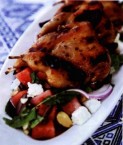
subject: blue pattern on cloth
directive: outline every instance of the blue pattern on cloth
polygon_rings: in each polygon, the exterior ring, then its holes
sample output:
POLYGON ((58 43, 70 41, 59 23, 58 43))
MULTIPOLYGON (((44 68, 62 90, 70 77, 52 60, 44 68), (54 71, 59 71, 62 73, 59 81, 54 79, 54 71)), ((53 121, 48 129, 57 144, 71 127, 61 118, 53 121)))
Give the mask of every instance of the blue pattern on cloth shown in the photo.
MULTIPOLYGON (((35 2, 36 0, 33 3, 28 0, 17 1, 18 0, 0 0, 0 68, 1 68, 6 58, 10 51, 24 31, 34 19, 33 15, 37 13, 39 9, 43 8, 44 6, 44 2, 46 5, 46 0, 40 0, 40 3, 35 2)), ((121 97, 121 99, 115 107, 114 109, 105 121, 98 129, 83 145, 121 145, 122 135, 122 119, 121 121, 122 113, 122 99, 123 97, 121 97)))

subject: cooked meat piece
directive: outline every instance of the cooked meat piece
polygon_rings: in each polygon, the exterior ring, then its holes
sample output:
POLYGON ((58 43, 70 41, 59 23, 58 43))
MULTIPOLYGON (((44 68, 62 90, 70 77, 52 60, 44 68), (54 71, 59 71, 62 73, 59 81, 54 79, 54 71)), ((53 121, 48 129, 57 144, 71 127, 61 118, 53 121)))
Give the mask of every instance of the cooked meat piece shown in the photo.
POLYGON ((113 24, 116 31, 116 32, 120 30, 120 29, 123 24, 123 8, 121 8, 121 5, 116 1, 101 1, 104 7, 104 11, 105 13, 111 21, 113 24))
POLYGON ((49 33, 45 35, 44 35, 38 39, 37 40, 36 44, 35 42, 34 45, 28 50, 31 52, 40 51, 44 52, 49 50, 50 52, 50 49, 54 47, 54 43, 58 35, 58 33, 56 32, 52 32, 50 33, 49 33))
POLYGON ((67 17, 68 18, 70 14, 68 13, 60 13, 56 15, 52 18, 54 19, 52 19, 47 23, 43 26, 39 34, 38 33, 38 38, 39 38, 44 35, 48 33, 56 31, 58 26, 63 24, 67 21, 67 17))
POLYGON ((103 79, 109 74, 110 68, 110 58, 109 54, 105 48, 101 46, 97 40, 94 32, 90 24, 86 22, 83 22, 76 26, 71 29, 68 33, 62 34, 59 37, 56 41, 55 45, 51 53, 53 55, 66 61, 68 61, 70 62, 79 69, 86 73, 87 80, 92 82, 94 81, 98 81, 103 79), (102 65, 102 68, 106 68, 104 70, 100 69, 101 67, 102 65))
POLYGON ((51 86, 58 88, 64 88, 78 86, 78 84, 81 82, 77 82, 71 81, 67 71, 62 68, 55 69, 51 67, 44 62, 44 57, 46 57, 45 53, 39 52, 32 52, 28 53, 20 56, 22 57, 18 60, 17 61, 16 65, 13 67, 18 68, 20 67, 19 63, 21 59, 21 64, 22 62, 28 66, 34 71, 38 72, 39 71, 43 72, 46 76, 46 80, 50 85, 51 86))
POLYGON ((44 58, 45 54, 40 52, 41 53, 37 52, 32 52, 30 53, 29 53, 22 55, 22 60, 27 63, 28 66, 34 71, 42 71, 42 69, 44 73, 47 69, 47 66, 43 65, 43 62, 41 60, 43 56, 44 58))
POLYGON ((45 51, 45 48, 49 49, 50 52, 50 48, 53 48, 56 42, 57 36, 61 35, 62 33, 66 33, 75 26, 76 26, 81 23, 86 22, 90 22, 92 25, 92 29, 94 29, 96 33, 97 38, 101 44, 105 46, 106 44, 111 43, 113 42, 116 36, 113 25, 112 24, 103 11, 103 7, 101 3, 96 1, 97 2, 84 2, 78 1, 75 3, 74 1, 74 4, 66 4, 61 7, 53 18, 53 19, 43 26, 40 33, 39 32, 37 43, 32 46, 30 50, 31 51, 36 51, 41 49, 42 48, 43 48, 42 51, 45 51), (69 12, 63 9, 67 7, 69 7, 69 12))
POLYGON ((61 10, 62 11, 64 11, 64 8, 67 12, 67 7, 69 11, 76 9, 74 8, 74 9, 70 7, 70 8, 68 7, 73 5, 75 6, 73 7, 78 7, 76 6, 77 4, 82 6, 83 4, 81 3, 83 3, 85 4, 84 5, 88 3, 92 8, 93 10, 93 6, 94 7, 101 2, 103 6, 103 10, 104 12, 108 17, 113 24, 115 28, 116 32, 117 30, 118 32, 123 24, 123 9, 118 1, 114 1, 108 0, 110 1, 98 0, 99 1, 87 0, 79 1, 79 2, 75 0, 65 0, 65 4, 61 10), (87 2, 85 3, 83 2, 87 2))
POLYGON ((104 9, 102 3, 98 1, 78 1, 76 2, 73 0, 73 3, 71 0, 70 3, 65 4, 62 8, 60 8, 59 12, 61 11, 63 13, 71 13, 71 14, 68 19, 66 23, 73 23, 71 24, 76 25, 77 22, 80 23, 84 21, 89 22, 92 24, 93 28, 95 31, 97 35, 98 40, 100 41, 102 45, 104 45, 108 43, 112 43, 114 40, 116 36, 116 34, 113 26, 112 23, 107 16, 104 11, 104 9), (66 11, 67 7, 69 7, 69 11, 66 11))
POLYGON ((74 82, 70 80, 68 74, 65 70, 61 69, 58 70, 50 68, 46 71, 47 79, 47 80, 51 87, 52 86, 56 88, 68 88, 77 87, 80 82, 74 82))
POLYGON ((99 24, 96 28, 95 30, 97 35, 97 37, 100 43, 104 46, 108 44, 113 43, 116 37, 116 34, 118 33, 116 33, 114 28, 113 25, 110 20, 105 17, 103 18, 102 18, 100 23, 99 24))
POLYGON ((22 67, 26 67, 28 65, 20 58, 18 59, 17 60, 15 63, 13 67, 17 69, 22 67))
MULTIPOLYGON (((22 55, 22 60, 27 63, 27 64, 32 70, 37 71, 41 71, 45 73, 47 77, 46 79, 48 83, 52 86, 57 88, 70 87, 77 87, 81 85, 82 84, 92 83, 94 82, 101 81, 106 78, 109 73, 110 69, 110 59, 108 51, 97 42, 95 33, 92 29, 92 26, 87 22, 83 22, 74 27, 66 33, 62 33, 56 37, 56 40, 54 40, 54 45, 46 45, 44 53, 41 49, 41 48, 36 50, 38 52, 30 52, 26 55, 22 55)), ((42 49, 48 42, 44 39, 42 44, 42 49)), ((40 39, 45 36, 45 35, 40 38, 40 39)), ((34 46, 38 46, 38 44, 36 45, 34 46)))
MULTIPOLYGON (((45 24, 42 28, 38 36, 37 41, 29 50, 27 54, 22 55, 15 65, 15 69, 23 65, 28 66, 34 71, 42 71, 46 76, 45 80, 49 83, 50 86, 58 88, 63 88, 80 87, 83 85, 92 84, 96 82, 100 82, 104 80, 109 74, 111 65, 110 55, 108 51, 104 46, 108 44, 113 44, 116 34, 116 30, 113 25, 111 21, 113 21, 113 16, 110 21, 108 15, 108 9, 112 4, 114 8, 115 7, 113 2, 110 6, 107 2, 106 4, 102 2, 96 1, 90 1, 88 0, 84 1, 80 1, 72 2, 75 0, 70 0, 70 2, 67 1, 57 12, 54 16, 52 20, 45 24)), ((116 18, 116 14, 114 17, 116 18)))

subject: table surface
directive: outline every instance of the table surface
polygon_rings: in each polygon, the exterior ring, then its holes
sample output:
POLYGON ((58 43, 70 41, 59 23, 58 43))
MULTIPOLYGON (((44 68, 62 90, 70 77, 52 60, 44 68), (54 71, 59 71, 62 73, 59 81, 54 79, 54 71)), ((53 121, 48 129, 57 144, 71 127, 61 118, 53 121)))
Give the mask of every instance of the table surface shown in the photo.
MULTIPOLYGON (((50 0, 0 0, 0 70, 6 58, 18 39, 29 25, 33 22, 35 18, 38 13, 38 11, 47 6, 47 5, 51 5, 53 2, 53 0, 52 1, 50 0)), ((114 109, 105 121, 98 129, 83 145, 122 145, 122 120, 121 122, 122 114, 122 99, 123 97, 121 97, 121 99, 117 104, 114 109)))

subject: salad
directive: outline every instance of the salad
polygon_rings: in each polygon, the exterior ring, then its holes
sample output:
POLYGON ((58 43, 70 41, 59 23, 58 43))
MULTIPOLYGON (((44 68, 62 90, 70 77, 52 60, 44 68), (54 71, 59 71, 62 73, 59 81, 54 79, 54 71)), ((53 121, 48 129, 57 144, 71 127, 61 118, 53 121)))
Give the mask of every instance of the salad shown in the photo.
POLYGON ((123 57, 118 50, 118 45, 117 40, 122 40, 122 23, 123 25, 122 17, 123 13, 122 9, 122 5, 117 2, 91 1, 68 1, 62 1, 63 4, 51 20, 39 24, 41 31, 37 36, 37 40, 33 45, 26 53, 19 56, 9 56, 10 59, 17 59, 17 60, 13 67, 8 69, 5 73, 7 74, 12 72, 15 78, 11 86, 11 97, 8 102, 5 109, 6 112, 12 119, 4 118, 6 124, 14 128, 22 129, 24 133, 35 139, 43 140, 52 138, 62 133, 74 125, 81 125, 90 119, 93 114, 98 110, 101 105, 101 101, 110 95, 113 90, 112 75, 118 71, 123 63, 123 57), (114 12, 113 9, 117 9, 118 10, 114 12))

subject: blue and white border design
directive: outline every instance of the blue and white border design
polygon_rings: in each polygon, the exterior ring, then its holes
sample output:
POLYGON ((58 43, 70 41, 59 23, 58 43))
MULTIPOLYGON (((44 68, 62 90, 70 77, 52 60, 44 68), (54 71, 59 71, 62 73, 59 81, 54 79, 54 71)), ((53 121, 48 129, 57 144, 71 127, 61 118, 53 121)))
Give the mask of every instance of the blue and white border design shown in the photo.
MULTIPOLYGON (((20 36, 29 25, 34 19, 34 15, 42 8, 46 5, 51 4, 50 0, 0 0, 0 68, 1 68, 7 56, 16 42, 20 36)), ((83 145, 121 145, 122 135, 122 119, 121 121, 122 115, 122 103, 123 95, 121 99, 106 120, 99 128, 83 145)), ((53 0, 52 0, 52 4, 53 2, 53 0)))

